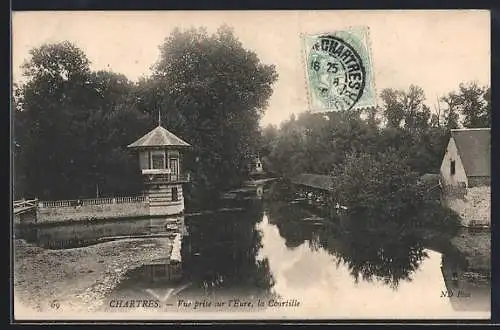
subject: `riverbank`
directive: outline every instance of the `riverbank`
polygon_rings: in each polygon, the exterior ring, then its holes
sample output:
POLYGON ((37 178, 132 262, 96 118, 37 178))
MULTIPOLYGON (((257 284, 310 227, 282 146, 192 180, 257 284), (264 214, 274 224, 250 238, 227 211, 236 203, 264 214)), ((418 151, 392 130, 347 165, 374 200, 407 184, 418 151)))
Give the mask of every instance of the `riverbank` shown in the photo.
POLYGON ((468 263, 469 270, 480 272, 491 272, 491 230, 486 229, 470 231, 466 229, 463 229, 451 239, 451 244, 464 255, 468 263))
POLYGON ((33 312, 91 312, 97 310, 103 302, 106 295, 117 286, 127 271, 159 258, 164 258, 170 255, 172 247, 172 240, 167 238, 144 238, 142 239, 126 239, 108 242, 87 247, 59 250, 49 250, 34 246, 22 240, 15 240, 14 252, 15 256, 14 269, 14 297, 16 304, 16 317, 28 317, 33 312))

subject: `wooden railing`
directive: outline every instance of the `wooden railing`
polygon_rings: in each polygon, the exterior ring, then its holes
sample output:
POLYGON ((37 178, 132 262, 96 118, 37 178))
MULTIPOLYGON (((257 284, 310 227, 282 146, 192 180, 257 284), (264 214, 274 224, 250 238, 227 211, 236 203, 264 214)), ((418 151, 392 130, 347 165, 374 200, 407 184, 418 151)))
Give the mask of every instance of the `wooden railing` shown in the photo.
POLYGON ((21 199, 23 200, 18 200, 13 202, 13 204, 14 210, 27 209, 27 208, 36 207, 38 202, 38 200, 36 199, 29 200, 21 199))
POLYGON ((73 207, 93 205, 117 204, 130 203, 143 203, 148 202, 148 196, 127 196, 125 197, 116 197, 100 198, 92 199, 70 200, 44 201, 38 202, 38 206, 42 208, 69 207, 73 207))
POLYGON ((176 182, 188 182, 190 181, 190 177, 189 173, 187 174, 172 174, 160 172, 158 173, 148 173, 144 175, 144 179, 145 183, 155 183, 153 184, 167 182, 173 183, 176 182))

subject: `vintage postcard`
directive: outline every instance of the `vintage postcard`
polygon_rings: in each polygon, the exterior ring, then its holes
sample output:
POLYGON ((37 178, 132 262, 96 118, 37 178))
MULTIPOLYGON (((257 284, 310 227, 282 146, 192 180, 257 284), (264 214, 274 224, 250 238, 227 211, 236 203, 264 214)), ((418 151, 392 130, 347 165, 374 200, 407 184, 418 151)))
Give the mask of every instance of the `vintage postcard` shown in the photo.
POLYGON ((278 320, 490 319, 491 309, 491 169, 490 12, 478 10, 422 11, 76 11, 12 12, 12 155, 13 159, 12 252, 13 315, 16 321, 57 320, 117 321, 278 320))

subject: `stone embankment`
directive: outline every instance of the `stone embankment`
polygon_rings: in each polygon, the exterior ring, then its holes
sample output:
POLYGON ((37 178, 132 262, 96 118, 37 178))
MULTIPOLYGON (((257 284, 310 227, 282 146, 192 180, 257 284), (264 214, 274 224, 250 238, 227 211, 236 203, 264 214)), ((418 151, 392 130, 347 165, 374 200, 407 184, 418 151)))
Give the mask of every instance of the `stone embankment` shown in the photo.
POLYGON ((468 188, 465 194, 461 197, 444 197, 444 202, 448 207, 456 212, 460 217, 463 225, 469 227, 490 227, 491 223, 491 187, 487 186, 480 187, 476 187, 468 188))

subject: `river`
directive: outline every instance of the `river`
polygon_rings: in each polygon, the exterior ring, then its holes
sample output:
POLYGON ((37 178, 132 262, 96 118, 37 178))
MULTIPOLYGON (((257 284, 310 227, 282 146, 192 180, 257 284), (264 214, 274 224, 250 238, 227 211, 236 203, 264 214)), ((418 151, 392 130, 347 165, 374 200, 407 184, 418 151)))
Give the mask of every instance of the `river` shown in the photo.
MULTIPOLYGON (((368 318, 391 319, 465 319, 490 317, 490 279, 478 281, 457 251, 435 248, 444 244, 431 245, 416 236, 392 237, 378 233, 345 233, 336 229, 313 211, 296 204, 262 198, 262 187, 250 188, 245 191, 235 192, 223 212, 182 216, 182 276, 175 280, 166 280, 164 274, 145 266, 129 271, 122 282, 108 295, 100 311, 110 318, 201 319, 364 319, 368 318)), ((154 228, 164 227, 166 219, 143 219, 81 225, 40 228, 26 237, 37 244, 49 248, 67 248, 98 243, 103 239, 120 235, 159 234, 154 228)), ((464 231, 461 235, 475 235, 464 231)))

